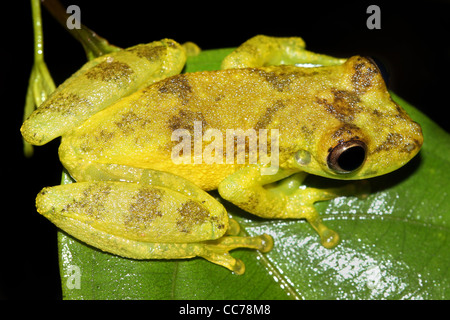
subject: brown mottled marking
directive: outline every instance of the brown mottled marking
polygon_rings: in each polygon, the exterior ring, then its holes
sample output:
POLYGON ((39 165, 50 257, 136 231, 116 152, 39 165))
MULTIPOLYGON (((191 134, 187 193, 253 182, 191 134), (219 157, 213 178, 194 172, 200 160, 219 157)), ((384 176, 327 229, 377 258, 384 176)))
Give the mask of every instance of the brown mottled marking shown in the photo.
POLYGON ((90 107, 92 104, 88 99, 80 97, 80 96, 74 93, 64 91, 58 94, 50 96, 47 103, 42 104, 42 106, 35 110, 35 114, 39 114, 45 112, 52 112, 61 114, 63 116, 74 116, 79 111, 76 111, 83 108, 86 106, 90 107))
POLYGON ((345 124, 345 125, 341 127, 330 136, 334 139, 339 139, 339 141, 346 141, 354 139, 360 139, 362 135, 361 129, 357 126, 352 124, 345 124))
POLYGON ((141 188, 138 192, 133 198, 134 202, 130 204, 128 210, 129 214, 125 214, 124 221, 126 228, 139 229, 144 229, 148 227, 157 217, 161 217, 163 214, 158 208, 164 194, 164 191, 159 189, 153 188, 141 188))
POLYGON ((379 109, 375 109, 372 111, 372 115, 373 114, 378 117, 381 118, 384 116, 384 113, 378 110, 379 109))
POLYGON ((188 104, 192 94, 192 89, 187 78, 184 74, 179 74, 181 75, 174 76, 161 81, 160 82, 159 92, 165 94, 169 94, 176 95, 180 99, 182 104, 184 105, 188 104))
POLYGON ((410 153, 417 149, 415 148, 420 148, 421 144, 417 139, 413 139, 413 142, 409 143, 406 143, 403 147, 399 149, 398 147, 402 145, 405 141, 404 142, 404 138, 401 134, 397 133, 389 133, 385 141, 376 148, 373 152, 373 153, 377 153, 383 151, 388 151, 394 148, 398 148, 398 152, 410 153))
POLYGON ((102 129, 104 130, 101 130, 99 136, 95 138, 99 141, 107 142, 114 138, 115 134, 115 132, 107 132, 109 131, 102 129))
POLYGON ((178 48, 179 46, 179 44, 173 40, 169 39, 166 39, 165 42, 168 47, 173 48, 178 48))
POLYGON ((121 115, 122 119, 120 121, 114 122, 117 126, 124 134, 128 134, 133 132, 134 130, 134 126, 135 122, 140 121, 141 119, 137 114, 132 111, 129 111, 121 115))
POLYGON ((220 223, 220 218, 215 216, 214 216, 209 219, 215 224, 216 228, 220 230, 225 228, 225 224, 224 223, 220 223))
MULTIPOLYGON (((84 134, 82 135, 80 135, 80 141, 79 148, 82 153, 88 153, 92 151, 93 149, 92 145, 90 142, 90 135, 84 134)), ((100 141, 101 137, 98 137, 97 140, 100 141)))
POLYGON ((385 141, 376 148, 373 152, 373 153, 377 153, 383 151, 389 151, 390 149, 398 147, 402 142, 403 141, 403 137, 401 134, 397 133, 389 133, 387 136, 385 141))
POLYGON ((352 84, 356 93, 358 94, 362 94, 366 92, 368 88, 372 85, 372 80, 377 73, 378 75, 378 69, 361 58, 359 58, 360 63, 354 65, 354 69, 355 71, 352 77, 352 84))
POLYGON ((203 114, 200 112, 195 112, 190 110, 186 110, 180 109, 178 114, 174 116, 168 120, 168 125, 169 129, 173 131, 179 129, 186 129, 193 134, 194 130, 194 121, 202 121, 202 131, 204 131, 207 124, 203 114))
POLYGON ((331 102, 326 99, 321 98, 317 98, 316 102, 324 106, 326 111, 342 122, 346 123, 354 121, 354 115, 361 112, 363 108, 359 106, 360 99, 357 94, 344 90, 330 89, 334 96, 334 98, 331 102))
POLYGON ((353 92, 342 90, 333 89, 331 90, 334 96, 334 102, 337 104, 347 105, 352 108, 353 108, 358 111, 361 111, 357 104, 361 102, 361 101, 358 95, 353 92))
POLYGON ((134 73, 128 64, 122 62, 116 61, 109 61, 107 60, 100 63, 86 72, 85 75, 88 79, 103 81, 107 82, 114 81, 127 82, 130 80, 130 76, 134 73))
POLYGON ((103 184, 94 184, 86 188, 83 193, 83 197, 77 201, 74 199, 72 203, 67 204, 61 211, 61 213, 67 212, 73 212, 86 215, 96 220, 100 220, 105 213, 105 208, 104 204, 109 201, 108 196, 111 190, 110 186, 103 184))
MULTIPOLYGON (((302 133, 304 138, 307 139, 313 139, 311 138, 315 136, 314 135, 316 130, 314 123, 308 123, 301 126, 300 129, 302 133)), ((281 150, 280 151, 281 153, 281 150)))
POLYGON ((274 115, 280 110, 281 110, 286 107, 282 100, 277 100, 271 107, 267 108, 265 112, 259 119, 256 124, 254 128, 255 130, 264 129, 270 124, 273 119, 274 115))
POLYGON ((289 90, 291 82, 293 82, 292 81, 290 77, 294 74, 275 72, 271 71, 269 72, 259 69, 255 69, 256 73, 261 76, 275 89, 280 92, 282 92, 286 90, 289 90))
POLYGON ((214 98, 214 101, 217 102, 221 101, 224 97, 225 99, 225 95, 224 94, 220 94, 214 98))
POLYGON ((395 107, 398 113, 394 116, 397 118, 400 119, 409 120, 407 121, 412 121, 412 120, 408 114, 407 114, 405 110, 404 110, 397 104, 392 100, 391 101, 395 103, 395 107))
POLYGON ((127 50, 130 52, 141 58, 144 58, 148 60, 153 63, 159 60, 163 57, 167 50, 164 46, 155 46, 151 47, 147 45, 139 45, 127 50))
POLYGON ((257 208, 259 203, 261 202, 260 195, 256 193, 252 192, 251 192, 247 194, 246 201, 238 205, 242 208, 245 208, 246 211, 251 212, 257 208))
POLYGON ((192 226, 201 224, 208 220, 210 216, 210 212, 205 208, 196 202, 189 200, 183 204, 181 208, 178 209, 179 214, 179 218, 177 221, 177 226, 180 232, 190 233, 192 226))

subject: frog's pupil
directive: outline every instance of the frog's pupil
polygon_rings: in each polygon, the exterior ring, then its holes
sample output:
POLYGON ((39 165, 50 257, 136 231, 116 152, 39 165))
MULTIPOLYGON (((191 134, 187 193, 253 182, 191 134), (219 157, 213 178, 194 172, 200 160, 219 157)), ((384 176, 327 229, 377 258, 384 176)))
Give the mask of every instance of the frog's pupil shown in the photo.
POLYGON ((358 169, 364 163, 366 155, 366 147, 365 143, 359 140, 351 140, 346 142, 341 143, 334 147, 329 153, 327 160, 328 167, 337 173, 344 174, 349 173, 358 169))
POLYGON ((353 171, 357 169, 361 166, 364 161, 365 157, 365 150, 363 147, 359 146, 354 146, 347 149, 341 153, 337 161, 338 162, 338 166, 344 171, 348 172, 353 171))

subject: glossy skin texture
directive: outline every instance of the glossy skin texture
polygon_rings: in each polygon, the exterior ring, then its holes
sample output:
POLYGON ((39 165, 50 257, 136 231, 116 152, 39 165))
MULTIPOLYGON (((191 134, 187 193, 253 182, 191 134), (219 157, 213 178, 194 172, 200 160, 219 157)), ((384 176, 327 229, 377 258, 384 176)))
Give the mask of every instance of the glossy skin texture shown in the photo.
MULTIPOLYGON (((238 228, 234 222, 229 223, 224 208, 202 190, 218 189, 222 197, 249 212, 265 218, 305 218, 317 230, 325 247, 331 248, 338 244, 339 236, 322 223, 312 203, 344 195, 356 195, 361 185, 354 183, 339 189, 299 188, 308 173, 336 179, 364 179, 388 173, 407 163, 419 150, 423 141, 420 127, 391 99, 377 66, 368 59, 356 56, 347 60, 334 58, 306 51, 301 38, 275 38, 258 36, 249 40, 224 60, 222 70, 175 75, 161 80, 115 102, 93 115, 86 116, 61 135, 60 159, 73 178, 82 183, 45 189, 38 195, 37 206, 39 211, 63 229, 84 241, 106 251, 136 259, 184 258, 199 256, 243 274, 243 263, 231 257, 227 252, 238 247, 247 247, 267 251, 273 245, 268 235, 257 237, 236 237, 238 228), (172 133, 181 128, 195 137, 196 124, 200 124, 201 135, 213 129, 225 136, 228 129, 279 130, 279 166, 274 174, 263 175, 261 170, 266 166, 261 163, 249 164, 227 163, 224 151, 222 163, 174 164, 171 152, 178 143, 172 139, 172 133), (280 64, 313 63, 323 67, 305 68, 280 64), (115 203, 110 209, 101 208, 101 203, 115 203)), ((32 115, 22 130, 25 137, 39 137, 41 127, 32 115)), ((56 96, 50 96, 49 101, 79 90, 63 83, 56 96)), ((44 103, 43 107, 59 115, 59 109, 44 103)), ((47 124, 58 129, 65 120, 47 124)), ((203 139, 203 152, 211 141, 203 139)), ((30 139, 31 143, 40 144, 43 139, 30 139)))

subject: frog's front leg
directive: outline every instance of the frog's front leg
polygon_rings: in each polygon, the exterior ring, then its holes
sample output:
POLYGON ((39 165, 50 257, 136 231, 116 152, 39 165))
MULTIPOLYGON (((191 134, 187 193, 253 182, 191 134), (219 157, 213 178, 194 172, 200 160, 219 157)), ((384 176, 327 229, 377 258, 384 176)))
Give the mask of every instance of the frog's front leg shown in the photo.
MULTIPOLYGON (((43 103, 25 120, 21 128, 22 135, 27 142, 36 145, 42 145, 62 135, 79 126, 93 115, 109 107, 115 102, 164 78, 180 73, 186 61, 186 53, 184 48, 173 40, 167 38, 147 44, 142 44, 100 56, 88 62, 62 84, 46 99, 38 100, 43 103)), ((43 77, 47 73, 41 70, 43 77)))
POLYGON ((308 174, 304 172, 295 172, 288 170, 280 169, 275 175, 261 175, 261 166, 253 166, 247 166, 235 172, 222 181, 219 187, 219 192, 222 197, 243 209, 249 212, 264 218, 281 219, 286 219, 290 218, 299 219, 306 219, 318 233, 321 238, 322 245, 327 248, 332 248, 338 244, 339 240, 339 235, 334 231, 325 226, 313 205, 315 202, 329 200, 339 196, 352 195, 356 193, 357 189, 353 183, 340 188, 328 189, 304 188, 301 184, 308 174))

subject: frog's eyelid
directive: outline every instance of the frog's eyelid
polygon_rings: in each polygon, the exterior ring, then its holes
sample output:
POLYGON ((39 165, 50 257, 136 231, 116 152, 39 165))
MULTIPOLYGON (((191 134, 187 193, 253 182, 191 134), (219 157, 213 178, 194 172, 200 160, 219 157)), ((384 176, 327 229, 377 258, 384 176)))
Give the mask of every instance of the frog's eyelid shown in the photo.
POLYGON ((376 66, 382 77, 386 85, 386 87, 390 87, 389 86, 390 75, 388 70, 384 63, 379 59, 375 57, 371 56, 367 56, 366 58, 374 65, 376 66))
POLYGON ((334 147, 329 153, 327 159, 327 164, 329 168, 337 173, 341 174, 345 174, 350 173, 358 169, 362 166, 365 161, 367 152, 367 148, 366 144, 362 141, 358 140, 351 140, 349 141, 343 142, 334 147))

